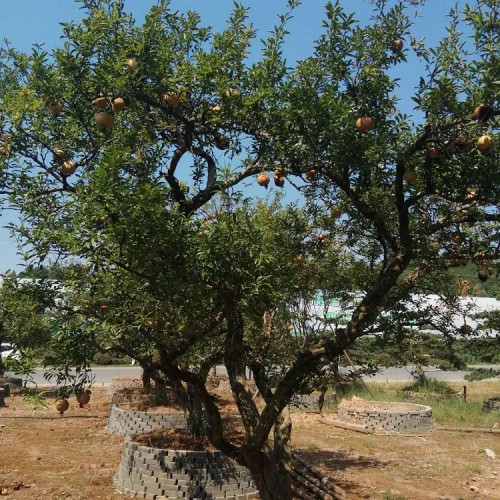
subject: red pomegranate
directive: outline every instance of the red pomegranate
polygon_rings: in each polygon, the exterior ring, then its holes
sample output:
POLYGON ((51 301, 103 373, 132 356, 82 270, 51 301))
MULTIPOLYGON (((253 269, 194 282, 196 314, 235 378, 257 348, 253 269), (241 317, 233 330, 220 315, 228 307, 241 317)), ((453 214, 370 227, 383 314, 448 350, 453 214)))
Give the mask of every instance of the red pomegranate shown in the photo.
POLYGON ((90 399, 90 394, 86 391, 82 391, 77 397, 77 401, 79 404, 81 409, 82 408, 85 407, 83 406, 89 403, 90 399))

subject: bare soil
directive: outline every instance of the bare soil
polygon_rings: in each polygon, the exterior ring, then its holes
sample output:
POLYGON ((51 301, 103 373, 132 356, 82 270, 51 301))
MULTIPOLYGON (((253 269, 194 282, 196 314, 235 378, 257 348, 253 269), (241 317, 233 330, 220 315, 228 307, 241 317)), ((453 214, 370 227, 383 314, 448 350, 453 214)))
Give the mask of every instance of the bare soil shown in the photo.
POLYGON ((134 439, 134 441, 143 445, 154 448, 180 450, 209 451, 214 451, 217 449, 213 447, 205 436, 195 436, 187 431, 182 429, 167 429, 169 430, 156 431, 149 433, 137 435, 134 439))
MULTIPOLYGON (((306 460, 314 465, 345 490, 349 499, 421 500, 434 499, 500 499, 500 436, 487 433, 448 432, 436 429, 415 435, 367 435, 327 425, 315 413, 292 413, 293 425, 292 444, 306 460), (488 459, 485 453, 487 447, 497 454, 496 460, 488 459)), ((106 433, 105 426, 111 398, 106 388, 93 388, 90 404, 81 410, 74 398, 70 399, 70 407, 63 417, 58 416, 51 399, 49 409, 36 411, 32 418, 31 407, 18 396, 6 398, 7 407, 0 408, 0 492, 8 498, 19 499, 116 499, 124 497, 114 491, 112 479, 121 457, 123 438, 106 433)), ((234 410, 231 401, 224 403, 225 418, 229 418, 234 410)))
MULTIPOLYGON (((346 491, 349 499, 363 498, 393 500, 461 499, 500 498, 500 436, 491 434, 440 431, 435 429, 418 434, 389 435, 363 434, 331 426, 323 422, 317 414, 292 414, 293 424, 292 444, 294 448, 302 450, 300 454, 346 491), (494 461, 487 458, 484 448, 493 449, 498 456, 494 461)), ((334 415, 325 416, 334 419, 334 415)))
POLYGON ((95 499, 116 499, 124 497, 114 492, 112 479, 121 457, 123 438, 105 432, 105 428, 110 399, 106 389, 94 389, 88 406, 81 409, 75 398, 70 399, 70 408, 61 418, 54 407, 54 399, 49 399, 49 408, 36 411, 33 417, 30 405, 24 402, 20 396, 6 398, 7 407, 0 408, 0 453, 0 492, 8 498, 23 499, 70 499, 74 500, 95 499))

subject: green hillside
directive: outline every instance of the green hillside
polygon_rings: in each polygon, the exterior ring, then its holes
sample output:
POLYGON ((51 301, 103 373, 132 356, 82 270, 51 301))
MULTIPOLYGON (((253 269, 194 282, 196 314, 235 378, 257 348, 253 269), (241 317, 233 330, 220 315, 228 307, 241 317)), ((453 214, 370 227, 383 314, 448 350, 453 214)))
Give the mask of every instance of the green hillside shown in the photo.
POLYGON ((473 264, 469 264, 465 266, 453 268, 450 270, 460 279, 465 279, 470 282, 469 295, 476 296, 480 296, 495 297, 500 300, 500 277, 494 274, 487 282, 483 282, 478 279, 477 267, 473 264))

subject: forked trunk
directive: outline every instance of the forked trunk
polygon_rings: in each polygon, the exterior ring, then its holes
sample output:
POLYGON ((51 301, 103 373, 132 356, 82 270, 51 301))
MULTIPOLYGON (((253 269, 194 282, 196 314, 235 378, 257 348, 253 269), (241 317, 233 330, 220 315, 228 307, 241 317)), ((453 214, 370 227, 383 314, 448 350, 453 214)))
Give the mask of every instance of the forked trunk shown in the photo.
POLYGON ((275 462, 272 451, 268 452, 261 450, 256 450, 245 448, 241 450, 239 462, 245 465, 251 472, 260 494, 261 500, 292 500, 291 478, 287 467, 281 461, 275 462))
POLYGON ((262 500, 288 500, 292 498, 291 479, 290 473, 291 465, 291 452, 290 448, 291 426, 291 421, 288 409, 285 409, 280 415, 275 423, 273 431, 274 437, 274 443, 273 448, 267 445, 261 450, 254 450, 243 447, 240 453, 240 455, 245 463, 244 465, 249 468, 257 485, 262 500))
MULTIPOLYGON (((244 321, 240 310, 236 307, 231 307, 228 317, 228 325, 225 354, 225 363, 234 397, 246 431, 247 442, 240 449, 237 459, 240 464, 245 466, 250 470, 258 488, 261 500, 292 500, 291 479, 289 471, 290 463, 290 457, 289 442, 291 430, 291 422, 287 412, 278 413, 273 421, 274 443, 271 447, 268 439, 263 442, 263 436, 256 432, 261 417, 248 384, 245 372, 245 364, 244 321)), ((267 403, 272 394, 265 388, 263 396, 267 403)))

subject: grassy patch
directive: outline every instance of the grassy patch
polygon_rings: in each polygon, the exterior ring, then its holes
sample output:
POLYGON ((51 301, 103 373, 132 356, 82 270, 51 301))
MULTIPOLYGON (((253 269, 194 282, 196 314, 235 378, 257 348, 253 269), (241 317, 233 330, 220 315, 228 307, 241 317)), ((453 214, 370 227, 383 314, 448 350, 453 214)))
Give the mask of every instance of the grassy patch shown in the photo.
POLYGON ((386 491, 382 493, 382 498, 385 500, 404 500, 405 497, 399 494, 396 494, 389 492, 386 491))
POLYGON ((376 444, 375 438, 372 436, 364 436, 360 438, 360 441, 364 449, 367 453, 372 454, 375 452, 376 444))
MULTIPOLYGON (((490 428, 499 420, 498 412, 491 412, 483 410, 483 400, 494 392, 498 392, 498 382, 484 382, 476 382, 468 384, 468 400, 466 401, 459 397, 448 397, 437 399, 431 395, 427 396, 425 391, 420 391, 421 395, 417 403, 432 406, 434 422, 438 425, 490 428)), ((410 402, 396 393, 404 385, 393 383, 386 384, 376 383, 370 383, 365 390, 352 391, 343 397, 350 399, 353 395, 367 400, 393 402, 403 401, 410 402)), ((438 389, 444 384, 449 392, 453 392, 462 388, 462 384, 447 384, 440 381, 431 380, 424 386, 431 392, 443 392, 438 389)), ((332 405, 329 409, 335 410, 337 405, 332 405)))
POLYGON ((476 462, 471 462, 466 465, 466 472, 471 475, 477 475, 482 473, 483 471, 482 465, 476 462))
POLYGON ((311 441, 307 441, 303 446, 303 449, 307 450, 305 451, 313 452, 317 450, 318 448, 317 444, 311 441))
POLYGON ((450 399, 433 401, 431 403, 433 413, 433 417, 437 425, 454 425, 468 427, 478 427, 491 428, 498 420, 498 413, 485 411, 480 403, 465 401, 459 398, 450 399))
POLYGON ((425 393, 450 394, 455 394, 455 390, 446 382, 426 377, 423 377, 418 379, 406 388, 404 389, 414 392, 425 393))
POLYGON ((433 466, 431 470, 436 476, 444 476, 448 474, 449 470, 448 466, 447 466, 443 464, 439 463, 433 466))

